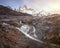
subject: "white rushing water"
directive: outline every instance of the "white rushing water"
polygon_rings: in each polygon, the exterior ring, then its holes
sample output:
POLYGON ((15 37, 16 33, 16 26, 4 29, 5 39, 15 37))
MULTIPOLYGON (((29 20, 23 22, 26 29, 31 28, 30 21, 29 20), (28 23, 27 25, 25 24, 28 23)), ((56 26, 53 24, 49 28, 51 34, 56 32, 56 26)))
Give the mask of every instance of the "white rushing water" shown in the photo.
POLYGON ((37 36, 35 32, 36 30, 34 26, 33 25, 31 29, 31 26, 27 25, 22 25, 20 28, 16 27, 16 29, 17 29, 21 32, 26 36, 31 39, 37 41, 41 43, 42 43, 44 42, 39 40, 38 41, 37 36), (32 28, 32 32, 31 30, 32 28), (30 33, 30 31, 31 31, 31 32, 30 33), (32 34, 31 35, 31 33, 32 33, 32 34))
POLYGON ((5 23, 1 24, 4 26, 7 26, 11 28, 15 28, 25 35, 27 37, 33 40, 37 41, 41 43, 43 43, 43 41, 37 39, 36 31, 35 27, 30 25, 30 26, 26 24, 22 25, 19 29, 19 27, 15 27, 9 24, 5 23))

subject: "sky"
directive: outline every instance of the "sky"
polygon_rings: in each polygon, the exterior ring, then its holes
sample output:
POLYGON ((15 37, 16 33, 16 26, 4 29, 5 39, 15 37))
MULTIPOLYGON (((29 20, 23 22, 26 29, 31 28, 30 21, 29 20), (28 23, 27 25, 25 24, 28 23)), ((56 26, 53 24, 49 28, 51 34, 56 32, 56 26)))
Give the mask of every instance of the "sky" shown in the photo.
POLYGON ((31 8, 34 9, 38 10, 39 11, 43 10, 43 11, 55 13, 60 13, 60 0, 0 0, 0 5, 9 6, 13 7, 11 8, 16 8, 21 7, 25 5, 26 5, 31 8))

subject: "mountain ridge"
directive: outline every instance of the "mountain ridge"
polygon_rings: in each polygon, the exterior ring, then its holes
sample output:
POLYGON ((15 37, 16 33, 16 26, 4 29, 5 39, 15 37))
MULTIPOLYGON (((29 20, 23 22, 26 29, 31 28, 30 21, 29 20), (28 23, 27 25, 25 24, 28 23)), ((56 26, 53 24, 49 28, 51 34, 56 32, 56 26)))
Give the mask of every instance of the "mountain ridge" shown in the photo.
POLYGON ((32 16, 32 15, 25 13, 18 12, 14 10, 11 9, 11 8, 3 6, 4 5, 0 5, 0 15, 9 15, 20 16, 32 16))

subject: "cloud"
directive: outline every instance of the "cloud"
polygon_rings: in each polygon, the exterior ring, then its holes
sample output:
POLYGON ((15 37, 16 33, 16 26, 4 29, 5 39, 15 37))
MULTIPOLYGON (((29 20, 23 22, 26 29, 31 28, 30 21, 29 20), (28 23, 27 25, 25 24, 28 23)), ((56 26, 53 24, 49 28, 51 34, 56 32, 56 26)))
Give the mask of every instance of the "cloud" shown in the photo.
POLYGON ((25 3, 29 6, 36 9, 40 10, 44 10, 48 12, 59 12, 60 10, 60 0, 32 0, 34 1, 30 0, 26 0, 25 3))

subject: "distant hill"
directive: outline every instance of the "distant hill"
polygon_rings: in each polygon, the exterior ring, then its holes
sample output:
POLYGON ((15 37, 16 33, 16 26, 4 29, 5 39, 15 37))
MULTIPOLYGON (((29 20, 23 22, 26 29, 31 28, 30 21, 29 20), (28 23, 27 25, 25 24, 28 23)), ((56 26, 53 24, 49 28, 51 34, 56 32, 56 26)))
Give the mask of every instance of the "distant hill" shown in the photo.
POLYGON ((23 13, 15 11, 8 7, 6 7, 2 5, 0 5, 0 15, 9 15, 20 16, 32 16, 29 14, 23 13))

